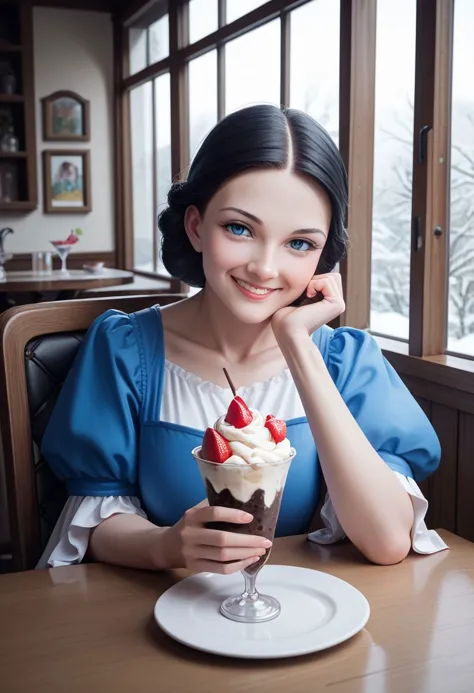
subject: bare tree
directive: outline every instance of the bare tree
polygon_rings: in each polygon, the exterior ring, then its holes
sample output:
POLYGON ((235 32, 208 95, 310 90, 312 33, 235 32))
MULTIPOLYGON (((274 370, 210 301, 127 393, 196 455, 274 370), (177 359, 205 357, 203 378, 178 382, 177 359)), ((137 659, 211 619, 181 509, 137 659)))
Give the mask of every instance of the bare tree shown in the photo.
MULTIPOLYGON (((374 193, 373 245, 373 275, 372 304, 374 309, 383 312, 395 312, 408 317, 409 309, 410 221, 412 193, 412 135, 406 124, 410 120, 394 117, 396 131, 384 130, 385 134, 400 146, 400 153, 390 172, 391 184, 381 188, 375 180, 374 193)), ((462 147, 456 143, 452 148, 450 230, 449 305, 449 335, 457 339, 474 332, 474 147, 462 147)), ((468 114, 464 120, 465 141, 474 141, 474 117, 468 114)))

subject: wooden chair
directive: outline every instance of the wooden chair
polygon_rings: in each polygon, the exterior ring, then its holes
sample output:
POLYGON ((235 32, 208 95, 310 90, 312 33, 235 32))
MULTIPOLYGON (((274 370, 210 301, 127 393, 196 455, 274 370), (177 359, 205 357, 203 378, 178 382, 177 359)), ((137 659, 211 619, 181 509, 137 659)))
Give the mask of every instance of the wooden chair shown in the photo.
POLYGON ((183 299, 181 294, 104 298, 42 303, 11 308, 0 316, 0 421, 2 434, 6 477, 7 502, 9 509, 13 570, 33 569, 39 558, 66 500, 65 488, 54 476, 38 452, 46 425, 62 385, 88 328, 97 317, 112 307, 130 313, 155 304, 165 305, 183 299))

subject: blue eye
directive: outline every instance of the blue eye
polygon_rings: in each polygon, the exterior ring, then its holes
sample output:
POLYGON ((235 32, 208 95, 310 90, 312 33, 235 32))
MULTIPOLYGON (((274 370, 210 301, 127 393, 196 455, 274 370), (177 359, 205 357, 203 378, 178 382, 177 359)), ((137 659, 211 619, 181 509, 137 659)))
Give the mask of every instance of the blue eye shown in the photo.
POLYGON ((225 228, 233 235, 238 236, 243 236, 246 232, 250 235, 249 229, 241 224, 237 223, 229 223, 231 224, 226 224, 225 228))
POLYGON ((309 242, 305 240, 301 239, 296 239, 291 241, 290 240, 289 246, 294 250, 305 252, 306 251, 315 249, 315 246, 309 242))

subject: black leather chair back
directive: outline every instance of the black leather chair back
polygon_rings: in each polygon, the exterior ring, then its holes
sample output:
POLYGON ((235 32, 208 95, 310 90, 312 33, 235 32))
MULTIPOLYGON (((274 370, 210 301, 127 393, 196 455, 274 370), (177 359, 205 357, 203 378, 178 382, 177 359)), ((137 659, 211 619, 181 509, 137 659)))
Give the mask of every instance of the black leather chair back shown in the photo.
POLYGON ((72 332, 47 335, 30 341, 25 347, 25 367, 29 412, 33 442, 35 447, 35 474, 42 549, 44 548, 63 509, 67 496, 64 484, 57 479, 39 452, 43 435, 60 391, 83 340, 85 332, 72 332))

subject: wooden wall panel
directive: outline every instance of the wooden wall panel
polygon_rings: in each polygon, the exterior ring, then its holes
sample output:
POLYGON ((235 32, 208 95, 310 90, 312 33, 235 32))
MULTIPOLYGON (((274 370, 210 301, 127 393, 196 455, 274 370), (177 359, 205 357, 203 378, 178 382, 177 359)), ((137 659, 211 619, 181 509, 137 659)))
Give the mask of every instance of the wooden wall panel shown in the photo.
POLYGON ((440 467, 429 479, 429 500, 431 505, 430 524, 432 528, 442 528, 456 533, 457 458, 458 448, 458 423, 459 411, 436 403, 432 403, 431 410, 431 421, 440 441, 442 452, 440 467))
POLYGON ((457 519, 457 533, 474 542, 474 416, 461 412, 459 418, 458 463, 457 519))
MULTIPOLYGON (((432 520, 433 508, 431 504, 430 491, 430 479, 428 478, 419 484, 421 490, 424 495, 428 501, 429 505, 427 514, 426 519, 427 525, 431 528, 433 527, 432 520)), ((431 421, 432 411, 432 403, 427 399, 420 397, 415 397, 418 403, 430 421, 431 421)))

